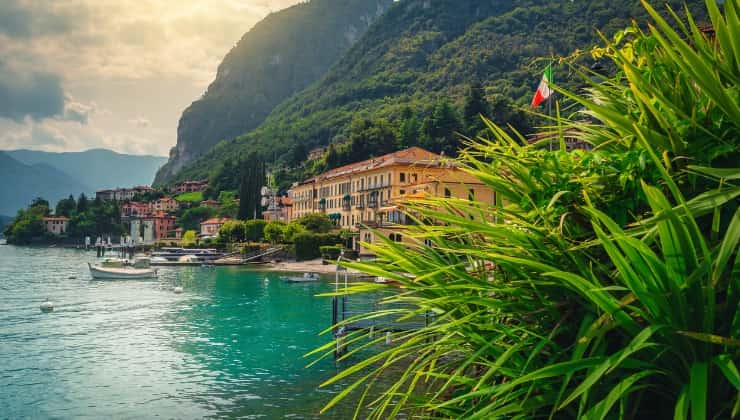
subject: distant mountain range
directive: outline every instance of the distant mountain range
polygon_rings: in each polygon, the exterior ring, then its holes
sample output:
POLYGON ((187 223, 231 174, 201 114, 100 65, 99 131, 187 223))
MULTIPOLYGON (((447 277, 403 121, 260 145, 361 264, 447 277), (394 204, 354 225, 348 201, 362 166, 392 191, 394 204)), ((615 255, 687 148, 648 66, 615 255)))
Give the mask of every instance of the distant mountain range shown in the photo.
POLYGON ((49 201, 53 205, 61 198, 82 193, 91 194, 100 189, 141 185, 150 185, 158 168, 166 162, 166 157, 127 155, 103 149, 92 149, 84 152, 74 152, 56 153, 26 150, 0 151, 0 177, 3 181, 0 185, 0 215, 14 216, 17 210, 26 206, 36 197, 41 197, 49 201))

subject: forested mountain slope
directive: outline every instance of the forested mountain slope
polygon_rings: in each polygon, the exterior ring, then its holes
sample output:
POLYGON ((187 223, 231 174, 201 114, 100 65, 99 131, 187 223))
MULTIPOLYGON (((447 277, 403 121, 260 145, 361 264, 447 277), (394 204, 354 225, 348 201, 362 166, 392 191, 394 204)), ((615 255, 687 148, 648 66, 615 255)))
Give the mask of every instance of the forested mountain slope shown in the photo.
POLYGON ((201 98, 192 103, 184 112, 179 122, 177 145, 171 150, 169 163, 158 173, 157 182, 168 180, 186 164, 209 150, 219 141, 231 139, 258 126, 276 105, 320 78, 365 32, 370 25, 392 4, 394 0, 312 0, 269 15, 248 32, 226 56, 219 66, 216 78, 201 98))
MULTIPOLYGON (((177 178, 194 178, 205 177, 217 170, 223 161, 254 150, 281 166, 299 165, 307 150, 314 146, 343 141, 351 136, 352 121, 358 118, 383 119, 398 131, 408 116, 423 118, 431 114, 440 99, 451 102, 459 108, 467 88, 476 81, 481 83, 493 109, 527 106, 549 57, 569 54, 578 49, 584 49, 596 43, 599 31, 609 34, 630 25, 632 18, 644 23, 648 20, 638 0, 555 1, 549 0, 403 0, 396 3, 322 79, 278 106, 258 128, 230 141, 223 142, 179 174, 177 178)), ((561 84, 573 83, 566 67, 555 66, 555 82, 561 84)), ((701 0, 688 1, 693 10, 703 11, 701 0)), ((682 1, 668 1, 675 7, 682 8, 682 1)))

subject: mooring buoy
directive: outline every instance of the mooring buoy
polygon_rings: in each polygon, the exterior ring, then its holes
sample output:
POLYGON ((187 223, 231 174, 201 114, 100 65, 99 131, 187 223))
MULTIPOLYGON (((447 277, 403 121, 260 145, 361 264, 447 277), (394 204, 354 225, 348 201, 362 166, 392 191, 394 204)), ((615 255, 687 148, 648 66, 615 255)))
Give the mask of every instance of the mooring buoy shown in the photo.
POLYGON ((51 312, 54 310, 54 306, 52 302, 47 298, 45 302, 41 303, 40 308, 41 312, 46 313, 51 312))

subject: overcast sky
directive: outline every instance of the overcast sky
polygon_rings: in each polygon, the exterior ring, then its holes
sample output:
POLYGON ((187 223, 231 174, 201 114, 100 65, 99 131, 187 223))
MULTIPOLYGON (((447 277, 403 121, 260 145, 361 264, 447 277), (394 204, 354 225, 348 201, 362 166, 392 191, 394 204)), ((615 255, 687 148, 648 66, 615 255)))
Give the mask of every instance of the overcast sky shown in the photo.
POLYGON ((221 59, 252 26, 271 11, 277 11, 299 0, 0 0, 0 150, 23 148, 51 151, 78 151, 93 148, 107 148, 126 153, 166 155, 176 141, 177 122, 183 109, 201 95, 214 76, 221 59))

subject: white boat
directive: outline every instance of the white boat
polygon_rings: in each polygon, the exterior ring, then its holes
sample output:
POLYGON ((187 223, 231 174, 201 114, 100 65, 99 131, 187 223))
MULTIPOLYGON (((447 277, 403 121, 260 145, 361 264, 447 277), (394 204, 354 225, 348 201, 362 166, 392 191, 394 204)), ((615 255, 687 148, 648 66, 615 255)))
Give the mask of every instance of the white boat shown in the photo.
POLYGON ((94 266, 88 263, 88 266, 93 279, 144 279, 157 277, 157 270, 149 268, 135 268, 126 266, 122 267, 112 267, 94 266))
POLYGON ((286 282, 293 283, 315 282, 320 280, 319 274, 315 273, 304 273, 302 277, 296 276, 282 276, 281 279, 286 282))

